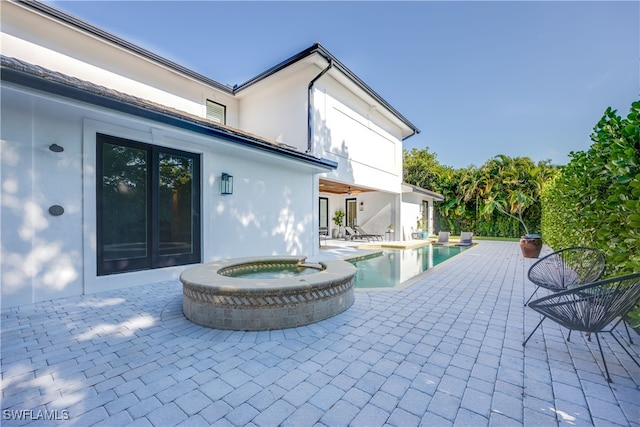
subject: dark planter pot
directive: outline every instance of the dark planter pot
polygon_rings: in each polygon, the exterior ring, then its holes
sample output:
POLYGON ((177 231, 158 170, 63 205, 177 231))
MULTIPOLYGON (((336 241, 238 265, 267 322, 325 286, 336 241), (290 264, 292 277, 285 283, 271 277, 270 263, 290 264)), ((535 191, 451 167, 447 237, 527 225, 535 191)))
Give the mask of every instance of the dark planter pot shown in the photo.
POLYGON ((542 247, 542 240, 540 235, 526 235, 521 237, 520 242, 520 246, 522 253, 525 258, 538 258, 540 254, 542 247))

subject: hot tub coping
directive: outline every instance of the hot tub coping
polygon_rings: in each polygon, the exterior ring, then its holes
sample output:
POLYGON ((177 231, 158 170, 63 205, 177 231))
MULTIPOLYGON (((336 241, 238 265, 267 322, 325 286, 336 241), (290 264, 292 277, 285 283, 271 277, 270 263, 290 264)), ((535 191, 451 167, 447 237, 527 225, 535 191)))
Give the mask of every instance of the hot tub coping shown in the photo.
POLYGON ((183 272, 180 277, 183 285, 183 313, 191 321, 200 325, 213 328, 252 331, 282 329, 303 326, 323 320, 341 313, 350 307, 354 301, 353 281, 357 268, 345 260, 330 260, 317 263, 323 268, 317 272, 298 276, 280 277, 271 279, 234 277, 218 274, 222 270, 246 264, 303 264, 307 257, 295 256, 264 256, 238 258, 212 262, 191 267, 183 272))
POLYGON ((352 264, 342 260, 328 260, 315 263, 305 264, 306 256, 265 256, 263 257, 246 257, 222 260, 198 265, 184 270, 179 277, 183 284, 193 288, 205 288, 227 294, 241 293, 264 294, 270 294, 277 290, 288 291, 300 290, 330 284, 349 275, 355 275, 356 269, 352 264), (314 268, 323 268, 316 273, 297 277, 268 279, 264 278, 245 278, 228 276, 218 273, 222 270, 246 264, 279 264, 277 263, 298 264, 314 268))

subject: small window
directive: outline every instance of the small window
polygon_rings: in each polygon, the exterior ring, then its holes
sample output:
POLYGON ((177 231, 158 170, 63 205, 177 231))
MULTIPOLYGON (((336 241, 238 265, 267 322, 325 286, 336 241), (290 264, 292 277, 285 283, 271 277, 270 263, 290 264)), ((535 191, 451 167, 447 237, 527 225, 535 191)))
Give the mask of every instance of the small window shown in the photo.
POLYGON ((220 124, 226 124, 226 108, 225 106, 209 100, 206 100, 206 118, 220 124))

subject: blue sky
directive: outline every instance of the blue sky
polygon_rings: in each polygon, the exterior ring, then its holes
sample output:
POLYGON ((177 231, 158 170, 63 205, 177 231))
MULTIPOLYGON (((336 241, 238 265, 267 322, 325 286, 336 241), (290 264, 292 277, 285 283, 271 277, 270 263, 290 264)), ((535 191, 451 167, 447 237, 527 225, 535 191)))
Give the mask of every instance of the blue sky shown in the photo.
POLYGON ((531 157, 535 161, 549 159, 555 164, 567 164, 569 152, 589 149, 592 129, 609 105, 625 118, 633 101, 639 100, 640 2, 603 2, 501 2, 416 1, 408 2, 326 2, 112 1, 56 1, 49 4, 224 84, 240 84, 316 42, 321 44, 420 129, 422 133, 405 141, 405 149, 429 147, 442 164, 458 168, 474 164, 478 166, 497 154, 531 157))

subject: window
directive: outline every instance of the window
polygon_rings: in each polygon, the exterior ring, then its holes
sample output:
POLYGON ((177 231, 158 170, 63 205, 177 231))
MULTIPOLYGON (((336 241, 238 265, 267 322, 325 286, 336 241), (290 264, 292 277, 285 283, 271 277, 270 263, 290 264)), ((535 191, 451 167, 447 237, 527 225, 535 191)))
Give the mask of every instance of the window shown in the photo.
POLYGON ((97 134, 97 241, 98 275, 157 268, 201 262, 200 237, 200 158, 197 154, 145 144, 114 137, 97 134))
POLYGON ((206 100, 206 118, 220 124, 226 124, 226 108, 225 106, 209 100, 206 100))
POLYGON ((319 197, 319 227, 327 229, 329 225, 328 220, 328 198, 323 197, 319 197))

